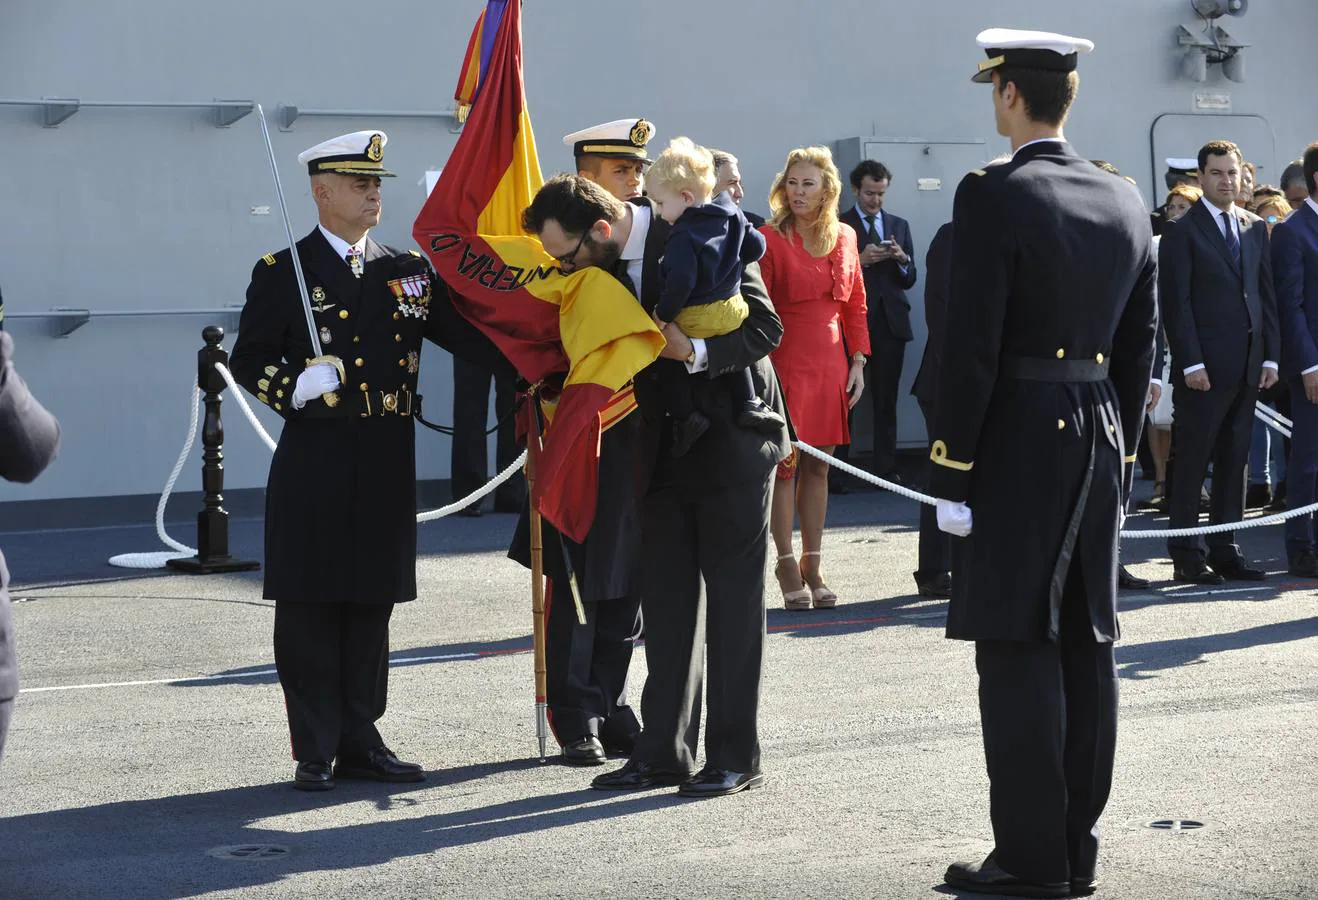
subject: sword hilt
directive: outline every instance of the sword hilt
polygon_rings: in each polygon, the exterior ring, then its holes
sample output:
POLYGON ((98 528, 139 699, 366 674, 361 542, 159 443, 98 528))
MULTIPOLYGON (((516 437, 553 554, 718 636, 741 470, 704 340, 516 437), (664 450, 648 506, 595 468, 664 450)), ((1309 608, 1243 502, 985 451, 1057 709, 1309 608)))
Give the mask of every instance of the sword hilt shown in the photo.
MULTIPOLYGON (((323 355, 306 360, 306 367, 318 364, 330 364, 338 371, 341 387, 346 381, 346 374, 343 362, 339 357, 331 355, 323 355)), ((339 395, 335 392, 330 392, 322 395, 322 399, 328 407, 334 408, 339 402, 339 395)))

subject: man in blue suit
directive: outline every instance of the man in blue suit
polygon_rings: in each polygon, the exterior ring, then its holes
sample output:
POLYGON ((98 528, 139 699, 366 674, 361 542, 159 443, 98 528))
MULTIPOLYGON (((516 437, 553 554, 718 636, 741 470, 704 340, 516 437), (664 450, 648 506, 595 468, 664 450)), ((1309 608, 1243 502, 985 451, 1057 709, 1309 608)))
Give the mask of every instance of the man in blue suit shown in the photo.
MULTIPOLYGON (((1286 220, 1275 225, 1272 236, 1272 263, 1283 343, 1283 371, 1288 379, 1294 425, 1287 474, 1287 507, 1293 509, 1312 504, 1318 494, 1318 201, 1318 142, 1310 144, 1303 155, 1304 182, 1309 195, 1286 220)), ((1300 516, 1289 519, 1284 527, 1289 574, 1309 578, 1318 577, 1318 556, 1315 552, 1314 517, 1300 516)))

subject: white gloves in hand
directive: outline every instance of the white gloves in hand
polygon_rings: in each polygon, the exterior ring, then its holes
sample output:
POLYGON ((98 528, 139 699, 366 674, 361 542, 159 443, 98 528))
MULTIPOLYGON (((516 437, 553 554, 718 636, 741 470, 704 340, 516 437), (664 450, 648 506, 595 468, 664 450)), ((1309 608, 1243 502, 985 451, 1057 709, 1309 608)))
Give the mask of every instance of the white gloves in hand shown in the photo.
POLYGON ((960 537, 966 537, 971 534, 973 522, 971 509, 964 503, 939 499, 937 503, 937 522, 939 529, 949 534, 960 537))
POLYGON ((292 402, 295 408, 300 409, 309 401, 337 389, 341 384, 336 367, 327 363, 319 363, 306 368, 299 376, 293 392, 292 402))

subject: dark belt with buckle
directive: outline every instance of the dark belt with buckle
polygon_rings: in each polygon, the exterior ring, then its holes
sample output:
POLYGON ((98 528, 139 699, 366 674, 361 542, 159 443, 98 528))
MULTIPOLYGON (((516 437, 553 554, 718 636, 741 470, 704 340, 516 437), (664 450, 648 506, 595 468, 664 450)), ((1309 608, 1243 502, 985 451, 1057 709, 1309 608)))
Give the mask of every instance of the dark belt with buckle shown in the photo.
POLYGON ((1005 356, 1000 359, 999 372, 1003 377, 1016 379, 1060 383, 1079 383, 1104 381, 1108 376, 1110 360, 1105 358, 1101 363, 1093 359, 1082 359, 1074 360, 1005 356))
POLYGON ((401 388, 395 392, 387 392, 375 390, 343 395, 338 408, 342 415, 356 415, 361 417, 384 416, 395 415, 409 417, 419 410, 420 396, 401 388))

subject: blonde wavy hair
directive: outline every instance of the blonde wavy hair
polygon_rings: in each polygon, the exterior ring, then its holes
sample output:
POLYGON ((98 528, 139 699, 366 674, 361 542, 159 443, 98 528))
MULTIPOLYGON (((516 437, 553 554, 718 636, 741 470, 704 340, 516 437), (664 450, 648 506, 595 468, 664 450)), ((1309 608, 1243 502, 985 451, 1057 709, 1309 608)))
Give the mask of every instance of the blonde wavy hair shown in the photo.
POLYGON ((696 144, 687 137, 678 137, 671 140, 668 148, 663 151, 646 173, 647 183, 652 186, 661 185, 673 192, 690 191, 699 202, 708 202, 716 183, 714 155, 708 149, 696 144))
POLYGON ((830 254, 836 246, 840 225, 836 206, 841 193, 841 179, 829 149, 821 145, 794 149, 788 155, 782 171, 776 176, 768 198, 771 217, 768 224, 781 235, 790 240, 793 235, 799 233, 806 250, 814 256, 821 257, 830 254), (791 209, 787 194, 787 174, 797 164, 809 164, 820 170, 822 178, 822 197, 818 216, 811 222, 798 222, 791 209))

